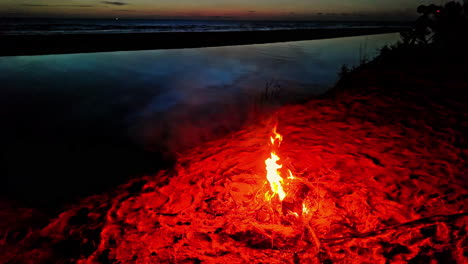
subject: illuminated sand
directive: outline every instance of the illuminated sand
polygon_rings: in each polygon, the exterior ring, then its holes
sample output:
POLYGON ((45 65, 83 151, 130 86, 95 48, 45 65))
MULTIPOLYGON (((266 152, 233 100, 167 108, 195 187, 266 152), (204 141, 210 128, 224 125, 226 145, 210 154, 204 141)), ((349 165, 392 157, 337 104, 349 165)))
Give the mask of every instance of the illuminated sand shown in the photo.
POLYGON ((455 128, 459 122, 452 104, 430 104, 416 91, 408 91, 402 95, 389 91, 386 96, 372 86, 364 92, 342 92, 333 98, 318 99, 303 105, 281 107, 274 117, 184 153, 173 170, 135 180, 118 188, 114 192, 89 198, 62 214, 43 229, 32 232, 16 244, 6 244, 0 252, 11 263, 46 263, 64 260, 86 263, 412 263, 467 263, 468 196, 465 157, 465 149, 459 146, 464 136, 455 128), (271 190, 266 178, 265 161, 271 154, 271 130, 276 122, 283 140, 277 151, 286 178, 290 169, 296 179, 284 179, 286 196, 281 203, 276 195, 270 201, 264 197, 271 190))

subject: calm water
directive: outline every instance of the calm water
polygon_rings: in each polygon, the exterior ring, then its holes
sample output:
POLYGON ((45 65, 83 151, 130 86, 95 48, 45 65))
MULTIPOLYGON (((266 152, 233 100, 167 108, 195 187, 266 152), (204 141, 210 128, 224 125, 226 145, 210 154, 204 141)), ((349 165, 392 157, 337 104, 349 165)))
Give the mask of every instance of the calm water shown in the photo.
POLYGON ((294 102, 325 91, 335 84, 342 64, 357 65, 361 57, 372 58, 383 45, 396 43, 399 34, 382 34, 382 35, 255 45, 192 49, 119 52, 61 55, 0 57, 0 116, 3 122, 0 134, 2 169, 7 178, 2 191, 23 195, 45 193, 55 200, 59 195, 55 189, 62 188, 62 194, 79 195, 85 190, 93 191, 133 174, 147 173, 158 168, 159 153, 163 150, 177 151, 238 127, 248 114, 251 105, 259 104, 258 98, 265 93, 266 86, 282 97, 281 103, 294 102), (69 180, 79 178, 79 182, 69 180))

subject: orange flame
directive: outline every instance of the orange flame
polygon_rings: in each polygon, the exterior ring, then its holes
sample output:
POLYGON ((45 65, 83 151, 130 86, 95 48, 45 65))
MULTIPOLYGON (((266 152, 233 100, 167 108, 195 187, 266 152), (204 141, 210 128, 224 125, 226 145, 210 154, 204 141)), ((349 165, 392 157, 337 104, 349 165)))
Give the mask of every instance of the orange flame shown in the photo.
MULTIPOLYGON (((284 179, 281 177, 279 169, 283 166, 277 162, 281 159, 276 155, 275 151, 272 151, 270 156, 271 157, 265 160, 267 174, 266 177, 270 184, 271 189, 273 193, 271 197, 266 196, 267 199, 271 199, 276 193, 281 201, 285 198, 286 194, 283 189, 282 184, 284 179)), ((278 133, 276 131, 276 125, 273 130, 274 137, 270 137, 271 142, 273 147, 274 147, 276 141, 278 141, 278 148, 281 143, 283 137, 278 133)))
MULTIPOLYGON (((265 160, 266 168, 266 176, 271 188, 272 193, 268 192, 265 195, 265 199, 269 201, 276 195, 278 195, 279 200, 283 201, 287 194, 284 190, 283 187, 284 180, 281 176, 280 170, 283 166, 282 164, 278 163, 280 159, 274 150, 277 150, 282 142, 283 136, 276 131, 276 124, 272 131, 274 135, 270 137, 272 150, 270 154, 270 157, 265 160)), ((310 214, 310 209, 306 205, 304 201, 302 204, 302 216, 310 214)), ((291 181, 298 180, 288 168, 288 175, 286 180, 291 181)), ((287 213, 295 216, 299 218, 299 213, 290 211, 287 213)))
POLYGON ((273 152, 271 152, 271 157, 269 158, 265 161, 267 173, 267 178, 270 184, 271 189, 273 193, 278 195, 279 199, 282 201, 286 195, 282 187, 283 178, 280 175, 279 169, 283 166, 277 163, 278 162, 280 158, 273 152))
POLYGON ((278 148, 281 143, 283 138, 282 135, 276 132, 276 127, 277 129, 276 124, 272 131, 274 135, 274 138, 272 135, 270 138, 272 145, 274 145, 275 141, 278 140, 278 148))

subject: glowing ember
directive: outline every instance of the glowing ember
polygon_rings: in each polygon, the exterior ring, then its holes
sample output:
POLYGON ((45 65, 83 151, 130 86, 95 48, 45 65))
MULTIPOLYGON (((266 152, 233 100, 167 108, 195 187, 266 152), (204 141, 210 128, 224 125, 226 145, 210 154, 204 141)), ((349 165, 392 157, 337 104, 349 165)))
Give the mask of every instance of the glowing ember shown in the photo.
MULTIPOLYGON (((281 159, 276 155, 275 151, 271 151, 271 157, 265 160, 267 174, 266 177, 270 184, 271 189, 273 193, 271 197, 265 196, 268 200, 272 198, 276 193, 281 201, 285 198, 286 194, 283 189, 282 185, 283 181, 282 177, 281 177, 279 169, 283 166, 277 162, 281 159)), ((271 142, 273 147, 275 146, 275 142, 278 142, 278 147, 281 143, 282 137, 280 134, 276 132, 276 125, 273 130, 274 137, 270 137, 271 142)))

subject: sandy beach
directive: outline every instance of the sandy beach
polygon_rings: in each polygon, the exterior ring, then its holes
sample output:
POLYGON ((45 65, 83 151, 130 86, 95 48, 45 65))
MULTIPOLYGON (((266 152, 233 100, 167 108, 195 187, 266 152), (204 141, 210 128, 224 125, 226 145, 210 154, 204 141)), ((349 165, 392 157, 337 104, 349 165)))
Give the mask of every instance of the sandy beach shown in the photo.
POLYGON ((34 55, 79 53, 160 49, 168 49, 191 48, 221 46, 255 44, 281 42, 333 38, 366 35, 389 33, 405 30, 405 28, 360 28, 326 29, 284 30, 258 31, 200 32, 173 32, 151 33, 111 34, 76 34, 54 35, 6 35, 0 36, 0 43, 2 43, 2 48, 0 51, 0 56, 34 55))

